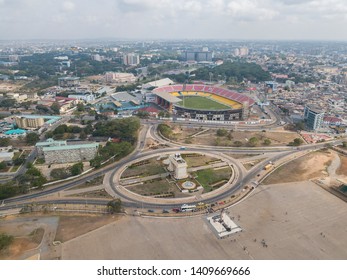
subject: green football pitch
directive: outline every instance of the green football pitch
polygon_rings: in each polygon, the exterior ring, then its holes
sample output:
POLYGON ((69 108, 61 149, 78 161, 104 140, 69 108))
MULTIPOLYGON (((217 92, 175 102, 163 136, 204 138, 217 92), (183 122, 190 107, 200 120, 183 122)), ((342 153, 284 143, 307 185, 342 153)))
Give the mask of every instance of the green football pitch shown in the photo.
POLYGON ((193 109, 212 110, 217 110, 230 109, 230 107, 226 105, 217 102, 208 98, 199 96, 191 96, 187 97, 183 97, 183 100, 177 103, 177 105, 182 106, 186 108, 193 109))

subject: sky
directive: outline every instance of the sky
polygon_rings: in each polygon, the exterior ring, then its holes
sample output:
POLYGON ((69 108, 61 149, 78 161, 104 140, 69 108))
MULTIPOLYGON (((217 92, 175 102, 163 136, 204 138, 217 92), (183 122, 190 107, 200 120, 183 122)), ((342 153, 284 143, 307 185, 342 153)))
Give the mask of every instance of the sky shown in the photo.
POLYGON ((332 40, 347 41, 347 0, 65 0, 0 0, 0 40, 25 39, 98 39, 102 38, 117 39, 220 39, 269 40, 332 40))

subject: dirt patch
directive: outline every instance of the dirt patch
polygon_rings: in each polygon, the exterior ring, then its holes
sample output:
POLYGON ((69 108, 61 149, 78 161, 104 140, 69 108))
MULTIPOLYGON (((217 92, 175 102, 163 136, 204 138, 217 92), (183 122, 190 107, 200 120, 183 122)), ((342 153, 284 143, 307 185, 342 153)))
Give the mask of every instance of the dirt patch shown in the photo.
POLYGON ((103 216, 97 215, 83 215, 79 216, 61 216, 56 234, 55 240, 65 242, 72 239, 89 232, 94 230, 105 225, 116 221, 120 219, 120 216, 112 216, 108 215, 103 216))
POLYGON ((45 232, 43 228, 37 228, 39 229, 35 229, 30 235, 30 238, 32 242, 36 243, 38 245, 40 244, 44 235, 44 231, 45 232))
MULTIPOLYGON (((51 165, 46 164, 42 164, 40 165, 36 164, 35 167, 39 169, 46 178, 50 180, 55 180, 50 175, 50 174, 53 169, 60 168, 67 168, 72 166, 74 164, 72 163, 65 163, 61 164, 49 164, 51 165)), ((85 171, 89 169, 90 169, 90 163, 88 162, 83 162, 83 170, 85 171)))
POLYGON ((249 161, 245 163, 243 163, 244 167, 247 169, 245 170, 249 170, 251 169, 256 165, 265 160, 267 158, 259 158, 261 159, 252 160, 254 161, 249 161))
POLYGON ((347 176, 347 156, 345 156, 339 155, 341 163, 340 167, 336 170, 336 174, 339 175, 343 175, 347 176))
POLYGON ((86 181, 86 182, 75 187, 68 189, 71 190, 80 189, 89 187, 96 186, 103 184, 104 175, 97 177, 91 180, 86 181))
POLYGON ((147 181, 142 184, 127 187, 128 190, 135 193, 142 195, 146 195, 150 196, 157 195, 163 195, 175 193, 177 192, 177 187, 173 184, 175 183, 170 183, 165 179, 154 179, 156 180, 151 180, 147 181))
POLYGON ((38 228, 31 232, 29 236, 20 237, 16 237, 11 245, 6 249, 0 252, 0 259, 4 259, 8 260, 19 259, 23 252, 37 248, 40 244, 43 238, 45 232, 43 228, 38 228))
POLYGON ((271 184, 293 182, 302 181, 312 179, 319 177, 321 178, 329 176, 326 170, 330 164, 333 158, 333 153, 329 152, 314 152, 293 161, 280 167, 264 180, 262 184, 271 184))
POLYGON ((26 82, 21 81, 17 81, 15 82, 1 82, 0 85, 0 92, 14 92, 20 89, 25 83, 26 82))
POLYGON ((197 154, 182 154, 182 158, 187 162, 188 168, 203 166, 208 164, 212 162, 215 162, 219 161, 218 159, 213 157, 197 154))
POLYGON ((5 250, 0 253, 0 259, 9 260, 19 259, 19 258, 23 253, 23 252, 34 249, 39 245, 26 237, 22 237, 24 238, 15 238, 12 244, 5 250))
POLYGON ((261 154, 237 154, 227 153, 223 153, 226 155, 236 159, 239 159, 252 157, 260 155, 261 154))
POLYGON ((79 194, 70 195, 70 197, 75 197, 92 198, 107 198, 111 199, 114 198, 110 195, 104 190, 95 190, 95 191, 79 193, 79 194))

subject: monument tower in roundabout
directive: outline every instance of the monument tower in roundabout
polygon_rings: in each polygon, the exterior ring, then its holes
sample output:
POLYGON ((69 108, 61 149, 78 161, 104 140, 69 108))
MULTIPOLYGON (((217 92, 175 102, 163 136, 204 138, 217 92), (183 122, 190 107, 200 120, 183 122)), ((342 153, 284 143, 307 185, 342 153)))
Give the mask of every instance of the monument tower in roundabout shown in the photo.
POLYGON ((178 180, 188 178, 187 167, 188 166, 186 162, 181 156, 179 153, 175 153, 177 154, 170 155, 169 160, 168 170, 173 173, 174 178, 178 180))

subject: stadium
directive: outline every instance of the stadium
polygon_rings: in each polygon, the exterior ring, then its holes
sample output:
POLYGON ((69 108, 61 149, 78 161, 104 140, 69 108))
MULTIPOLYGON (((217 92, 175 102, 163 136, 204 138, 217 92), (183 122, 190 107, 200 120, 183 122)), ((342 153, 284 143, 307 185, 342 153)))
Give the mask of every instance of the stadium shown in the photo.
POLYGON ((179 117, 190 119, 218 121, 225 121, 242 120, 247 117, 249 108, 256 102, 253 99, 242 94, 231 91, 227 89, 206 85, 175 85, 160 87, 153 90, 153 92, 156 96, 156 101, 158 105, 179 117))

